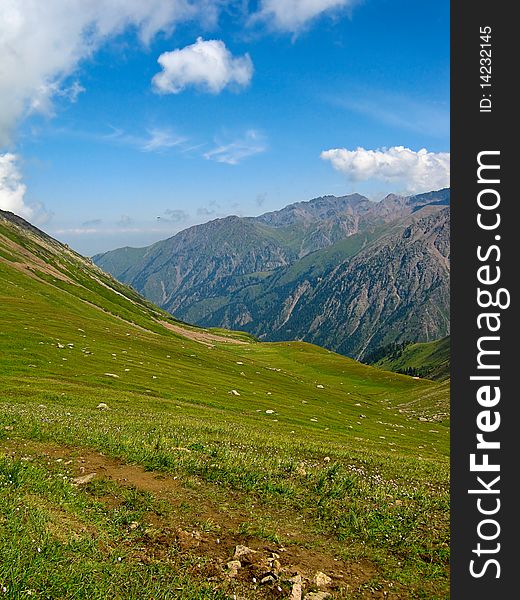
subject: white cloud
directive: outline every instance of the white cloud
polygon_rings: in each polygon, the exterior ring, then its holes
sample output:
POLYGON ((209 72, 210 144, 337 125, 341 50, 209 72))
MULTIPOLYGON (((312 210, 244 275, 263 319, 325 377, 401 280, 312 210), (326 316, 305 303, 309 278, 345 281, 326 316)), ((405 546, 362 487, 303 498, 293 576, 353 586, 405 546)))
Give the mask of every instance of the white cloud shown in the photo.
POLYGON ((249 130, 241 137, 233 140, 227 143, 217 143, 217 146, 203 155, 206 159, 228 164, 232 165, 236 165, 246 158, 267 151, 267 145, 264 136, 259 132, 255 130, 249 130))
POLYGON ((17 155, 10 153, 0 154, 0 209, 12 212, 26 219, 29 219, 39 224, 46 222, 50 216, 50 214, 41 203, 28 203, 25 197, 27 188, 22 179, 22 175, 18 164, 19 158, 17 155))
POLYGON ((193 86, 210 93, 217 94, 228 86, 243 87, 249 85, 253 72, 253 64, 249 55, 234 57, 221 40, 203 40, 200 36, 195 43, 186 47, 161 54, 157 60, 163 70, 155 75, 152 80, 155 91, 161 94, 176 94, 182 92, 187 86, 193 86))
POLYGON ((105 41, 131 27, 135 27, 142 42, 146 45, 159 31, 170 32, 177 22, 193 19, 204 20, 213 19, 220 3, 216 0, 91 0, 2 0, 0 22, 0 147, 7 144, 17 122, 31 111, 52 112, 52 99, 59 95, 68 97, 72 102, 83 89, 78 81, 69 85, 68 81, 82 60, 92 55, 105 41))
POLYGON ((17 157, 13 154, 7 153, 0 156, 0 209, 13 212, 25 218, 31 218, 33 211, 25 202, 26 185, 22 182, 22 177, 17 164, 17 157))
POLYGON ((180 145, 187 141, 186 138, 177 135, 170 130, 160 129, 150 129, 148 139, 144 140, 143 141, 140 146, 142 151, 149 152, 154 152, 169 149, 180 145))
POLYGON ((450 154, 429 152, 423 148, 417 152, 402 146, 370 150, 359 147, 355 150, 339 149, 331 149, 321 153, 321 158, 330 161, 334 168, 342 173, 350 180, 354 182, 370 180, 379 180, 387 183, 398 184, 411 192, 416 193, 434 190, 449 186, 450 176, 450 154))
POLYGON ((303 29, 313 20, 325 14, 332 14, 340 10, 348 9, 359 3, 360 0, 261 0, 260 9, 252 18, 252 22, 261 21, 268 23, 272 28, 295 33, 303 29))
POLYGON ((106 142, 118 145, 133 147, 143 152, 159 152, 178 147, 184 149, 189 139, 180 135, 168 128, 159 128, 147 129, 146 134, 140 135, 128 133, 123 130, 111 126, 112 132, 108 134, 101 135, 84 132, 80 132, 79 135, 91 140, 106 142))

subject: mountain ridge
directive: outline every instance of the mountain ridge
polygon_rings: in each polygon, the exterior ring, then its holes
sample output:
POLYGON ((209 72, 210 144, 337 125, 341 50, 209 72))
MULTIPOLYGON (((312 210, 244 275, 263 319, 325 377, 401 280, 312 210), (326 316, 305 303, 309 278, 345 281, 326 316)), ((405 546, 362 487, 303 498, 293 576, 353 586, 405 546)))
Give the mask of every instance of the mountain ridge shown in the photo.
MULTIPOLYGON (((449 213, 450 189, 446 189, 412 196, 388 195, 377 204, 358 194, 337 197, 329 195, 298 203, 255 217, 230 216, 191 227, 146 248, 115 250, 92 257, 96 263, 177 317, 200 325, 242 329, 267 340, 303 339, 360 359, 383 342, 402 341, 405 334, 413 341, 429 341, 449 334, 449 297, 449 213), (370 313, 370 306, 366 299, 367 289, 392 262, 393 274, 406 297, 397 306, 401 312, 399 319, 389 318, 382 335, 373 333, 374 319, 366 318, 354 331, 349 324, 350 319, 360 320, 354 304, 358 298, 370 313), (438 278, 430 301, 416 284, 421 281, 431 287, 428 272, 438 278), (341 285, 345 299, 338 298, 338 288, 332 281, 339 274, 350 281, 341 285), (346 321, 341 322, 333 315, 347 302, 352 309, 343 315, 346 321), (415 302, 426 314, 421 317, 413 307, 415 302), (420 248, 421 240, 430 239, 424 252, 420 248), (428 264, 428 269, 420 271, 421 260, 428 264), (343 268, 352 261, 356 271, 343 268), (406 287, 405 282, 412 279, 416 285, 406 287), (347 293, 349 289, 356 289, 356 297, 347 293), (305 313, 315 315, 311 323, 305 313), (402 263, 403 269, 397 269, 397 262, 402 263)), ((382 298, 384 290, 378 288, 378 303, 390 304, 382 298)), ((387 308, 381 312, 389 317, 387 308)))

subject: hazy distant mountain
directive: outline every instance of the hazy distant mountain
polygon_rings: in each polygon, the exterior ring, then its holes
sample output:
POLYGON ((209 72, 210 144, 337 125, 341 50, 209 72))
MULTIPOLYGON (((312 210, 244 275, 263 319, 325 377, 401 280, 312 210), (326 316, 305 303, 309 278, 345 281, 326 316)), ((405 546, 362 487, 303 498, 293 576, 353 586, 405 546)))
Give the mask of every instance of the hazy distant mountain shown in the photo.
POLYGON ((233 216, 192 227, 147 248, 124 248, 98 255, 92 258, 98 265, 181 319, 201 325, 244 329, 264 339, 276 340, 299 339, 307 340, 355 357, 361 357, 374 348, 395 341, 429 341, 449 334, 449 188, 426 194, 405 197, 391 194, 377 204, 358 194, 342 197, 326 196, 288 206, 281 210, 247 218, 233 216))

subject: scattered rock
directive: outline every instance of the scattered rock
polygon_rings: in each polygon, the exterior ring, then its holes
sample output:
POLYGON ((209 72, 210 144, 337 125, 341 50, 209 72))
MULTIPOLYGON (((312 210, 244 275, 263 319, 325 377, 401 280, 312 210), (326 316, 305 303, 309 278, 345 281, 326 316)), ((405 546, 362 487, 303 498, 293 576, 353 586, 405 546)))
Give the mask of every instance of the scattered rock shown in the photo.
POLYGON ((297 475, 302 476, 302 477, 307 475, 307 473, 304 467, 304 463, 300 463, 298 466, 296 471, 297 475))
POLYGON ((317 385, 316 387, 320 389, 324 389, 324 386, 321 384, 317 384, 317 385))
POLYGON ((269 409, 264 412, 267 414, 273 414, 276 412, 273 410, 269 409))
POLYGON ((329 585, 332 581, 332 580, 329 576, 324 573, 320 571, 318 571, 313 578, 313 583, 318 587, 325 587, 329 585))
POLYGON ((114 378, 118 378, 120 377, 116 374, 110 373, 104 373, 104 375, 110 377, 114 378))
POLYGON ((240 394, 237 390, 233 389, 229 391, 228 394, 234 395, 236 396, 240 396, 240 394))
POLYGON ((84 485, 88 483, 93 480, 96 476, 96 472, 82 476, 76 477, 72 479, 72 483, 75 485, 84 485))
POLYGON ((328 463, 332 460, 331 459, 329 456, 325 456, 327 457, 324 457, 323 461, 326 463, 328 463))
POLYGON ((109 408, 107 404, 102 402, 100 402, 96 407, 96 409, 101 410, 108 410, 109 408))
POLYGON ((227 576, 231 578, 235 577, 238 573, 238 571, 241 567, 242 566, 240 561, 238 560, 232 560, 227 563, 227 576))
POLYGON ((7 431, 12 431, 14 430, 14 426, 6 426, 3 428, 7 431))
POLYGON ((301 575, 296 575, 295 577, 291 578, 290 582, 293 582, 291 593, 289 600, 301 600, 302 596, 302 580, 301 575))
POLYGON ((276 573, 278 573, 281 571, 282 567, 280 562, 276 559, 272 559, 271 566, 272 570, 276 573))
POLYGON ((238 560, 242 557, 252 554, 256 554, 256 551, 246 546, 242 545, 237 545, 235 549, 234 556, 232 557, 236 560, 238 560))
POLYGON ((274 576, 270 575, 266 575, 268 576, 263 577, 260 582, 261 585, 271 584, 275 582, 275 580, 274 576))

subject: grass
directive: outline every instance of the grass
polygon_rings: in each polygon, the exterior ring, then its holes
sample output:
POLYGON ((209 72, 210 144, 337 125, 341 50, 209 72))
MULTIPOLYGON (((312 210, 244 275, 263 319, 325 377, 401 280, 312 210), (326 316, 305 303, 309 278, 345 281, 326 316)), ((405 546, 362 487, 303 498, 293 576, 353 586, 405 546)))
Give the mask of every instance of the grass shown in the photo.
POLYGON ((373 360, 368 356, 368 362, 373 365, 386 370, 418 376, 439 381, 447 381, 450 376, 450 336, 432 342, 396 344, 377 349, 373 354, 373 360))
POLYGON ((386 590, 400 598, 444 598, 448 597, 449 531, 449 432, 446 385, 382 371, 305 343, 259 343, 247 335, 221 331, 222 341, 201 343, 160 326, 159 320, 180 324, 74 254, 0 219, 0 302, 2 313, 0 321, 0 442, 4 450, 0 478, 0 582, 14 599, 31 590, 40 598, 226 598, 235 593, 250 598, 285 594, 287 584, 280 579, 281 592, 261 587, 250 578, 228 579, 218 571, 212 583, 207 573, 239 543, 288 547, 287 566, 301 563, 304 549, 309 569, 324 570, 328 560, 335 585, 330 589, 339 598, 365 598, 386 590), (158 474, 179 485, 163 505, 159 494, 100 479, 78 489, 61 464, 42 459, 41 448, 54 448, 73 458, 85 451, 158 474), (209 538, 226 540, 226 553, 180 548, 172 529, 194 530, 209 538), (129 534, 128 523, 144 521, 157 532, 156 539, 129 534), (348 589, 332 571, 336 563, 355 573, 348 589), (45 270, 50 264, 66 281, 45 270), (99 402, 107 403, 109 410, 97 410, 99 402))

